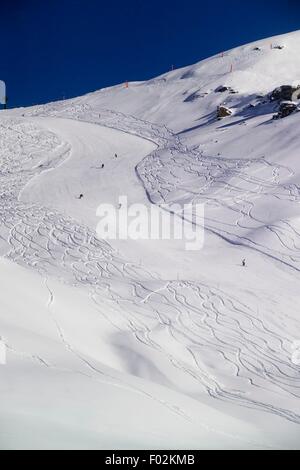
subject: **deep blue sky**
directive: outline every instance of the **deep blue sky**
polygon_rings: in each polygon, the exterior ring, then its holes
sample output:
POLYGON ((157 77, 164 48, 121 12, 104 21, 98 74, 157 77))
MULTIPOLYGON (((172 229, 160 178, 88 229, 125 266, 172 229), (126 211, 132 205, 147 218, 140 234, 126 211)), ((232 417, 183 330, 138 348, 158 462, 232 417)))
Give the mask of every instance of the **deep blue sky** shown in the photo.
POLYGON ((257 39, 300 29, 300 0, 213 0, 209 1, 189 0, 118 0, 114 1, 88 0, 0 0, 0 24, 1 54, 0 79, 7 81, 8 107, 36 104, 63 98, 76 96, 128 80, 145 80, 171 69, 172 64, 179 67, 193 63, 218 52, 257 39))

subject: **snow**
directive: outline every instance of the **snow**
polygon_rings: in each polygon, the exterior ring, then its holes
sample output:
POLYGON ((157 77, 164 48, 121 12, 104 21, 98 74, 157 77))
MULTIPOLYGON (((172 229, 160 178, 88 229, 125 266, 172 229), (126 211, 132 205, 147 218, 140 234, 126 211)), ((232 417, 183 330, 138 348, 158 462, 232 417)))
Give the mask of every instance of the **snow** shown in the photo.
POLYGON ((300 165, 298 161, 299 135, 299 113, 275 122, 272 118, 279 104, 269 102, 267 95, 277 86, 300 83, 299 43, 300 31, 243 46, 149 81, 124 84, 71 100, 25 109, 8 110, 0 113, 0 206, 1 216, 0 239, 0 339, 6 346, 7 362, 0 366, 0 448, 299 448, 300 437, 299 390, 299 366, 292 361, 293 345, 300 337, 299 302, 300 236, 299 195, 300 165), (184 250, 184 240, 100 240, 96 233, 98 205, 105 202, 116 206, 121 195, 127 195, 129 203, 155 204, 174 203, 205 203, 205 242, 202 250, 194 252, 184 250), (222 120, 216 120, 217 107, 223 103, 235 112, 222 120), (215 91, 226 85, 228 91, 215 91), (282 50, 270 46, 285 45, 282 50))

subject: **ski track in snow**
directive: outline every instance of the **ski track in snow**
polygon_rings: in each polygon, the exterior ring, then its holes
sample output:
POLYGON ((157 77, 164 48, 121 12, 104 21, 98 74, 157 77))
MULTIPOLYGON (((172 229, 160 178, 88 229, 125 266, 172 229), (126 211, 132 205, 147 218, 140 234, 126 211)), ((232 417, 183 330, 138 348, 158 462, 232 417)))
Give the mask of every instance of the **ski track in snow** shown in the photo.
MULTIPOLYGON (((279 225, 267 225, 263 227, 277 240, 278 250, 260 245, 244 234, 248 226, 257 227, 263 223, 252 216, 257 195, 299 202, 299 188, 294 185, 281 185, 281 179, 293 174, 289 168, 273 165, 264 159, 252 160, 235 160, 205 156, 201 151, 186 148, 175 134, 168 129, 134 117, 106 110, 97 113, 87 105, 70 106, 64 102, 39 107, 25 113, 25 117, 2 120, 3 147, 0 156, 1 192, 0 196, 1 238, 9 246, 5 256, 12 261, 36 270, 46 279, 53 276, 68 284, 84 286, 89 290, 91 299, 101 315, 105 315, 102 305, 103 297, 122 307, 106 318, 116 330, 135 339, 137 350, 140 344, 154 350, 173 366, 180 380, 192 385, 194 398, 204 392, 217 399, 274 414, 300 424, 300 414, 296 414, 300 395, 299 369, 290 360, 290 347, 293 336, 291 331, 273 323, 268 315, 261 316, 259 310, 253 309, 218 288, 198 282, 182 281, 163 281, 143 267, 135 265, 117 254, 107 242, 99 240, 93 231, 52 208, 23 203, 18 199, 21 191, 33 177, 58 165, 67 158, 71 150, 68 144, 60 141, 54 134, 41 129, 29 120, 31 116, 69 118, 106 126, 150 140, 157 145, 157 149, 140 162, 135 170, 152 203, 205 202, 208 206, 208 219, 206 228, 233 243, 241 244, 260 251, 294 269, 299 269, 300 233, 286 221, 279 225), (209 217, 209 207, 223 206, 232 216, 232 227, 209 217), (232 376, 236 385, 232 389, 232 376)), ((67 341, 57 319, 53 317, 60 339, 67 350, 95 372, 103 374, 81 356, 67 341)), ((48 307, 50 311, 54 296, 45 280, 50 297, 48 307)))

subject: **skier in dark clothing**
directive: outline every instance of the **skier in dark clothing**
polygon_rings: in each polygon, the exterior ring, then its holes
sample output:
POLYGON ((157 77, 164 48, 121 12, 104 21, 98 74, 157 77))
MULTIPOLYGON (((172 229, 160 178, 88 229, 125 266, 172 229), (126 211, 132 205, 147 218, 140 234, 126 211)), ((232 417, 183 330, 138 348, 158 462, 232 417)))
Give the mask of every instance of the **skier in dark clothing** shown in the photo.
POLYGON ((78 198, 76 199, 82 199, 83 198, 83 194, 80 194, 78 198))
POLYGON ((104 168, 104 164, 102 164, 101 166, 102 170, 104 168))
POLYGON ((242 266, 245 267, 246 265, 246 261, 244 258, 242 261, 242 266))
POLYGON ((115 152, 115 158, 119 157, 118 156, 115 152))

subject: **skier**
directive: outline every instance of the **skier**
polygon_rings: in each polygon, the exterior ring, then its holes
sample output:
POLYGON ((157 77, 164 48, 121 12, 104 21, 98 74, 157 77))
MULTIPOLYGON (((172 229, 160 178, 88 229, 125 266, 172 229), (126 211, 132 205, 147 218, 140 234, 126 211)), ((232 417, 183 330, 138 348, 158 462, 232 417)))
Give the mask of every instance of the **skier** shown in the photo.
POLYGON ((242 266, 245 267, 246 265, 246 261, 244 258, 242 261, 242 266))
POLYGON ((115 158, 119 157, 118 156, 116 152, 115 154, 115 158))
POLYGON ((104 164, 102 164, 101 166, 102 170, 104 168, 104 164))
POLYGON ((83 194, 80 194, 78 198, 76 199, 82 199, 83 198, 83 194))

